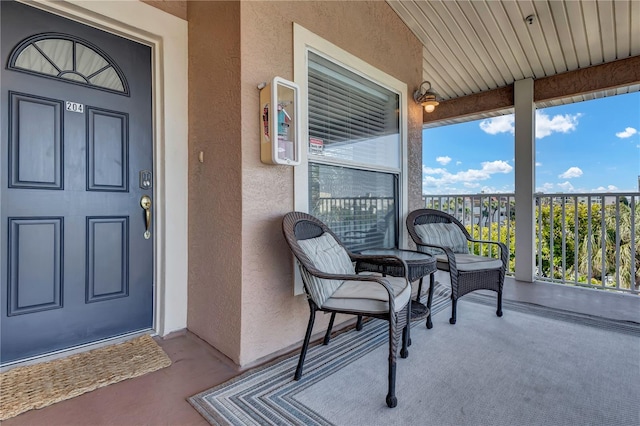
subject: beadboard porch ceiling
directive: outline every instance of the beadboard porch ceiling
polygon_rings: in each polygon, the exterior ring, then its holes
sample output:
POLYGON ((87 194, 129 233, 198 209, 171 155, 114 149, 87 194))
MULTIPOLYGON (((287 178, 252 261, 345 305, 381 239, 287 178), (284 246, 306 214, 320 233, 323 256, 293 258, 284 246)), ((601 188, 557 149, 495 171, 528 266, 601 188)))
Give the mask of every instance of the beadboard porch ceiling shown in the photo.
MULTIPOLYGON (((538 79, 640 55, 640 0, 405 0, 386 0, 423 44, 423 79, 429 81, 442 100, 454 99, 511 85, 515 81, 527 78, 538 79)), ((544 103, 543 107, 638 91, 640 84, 634 84, 544 103)))

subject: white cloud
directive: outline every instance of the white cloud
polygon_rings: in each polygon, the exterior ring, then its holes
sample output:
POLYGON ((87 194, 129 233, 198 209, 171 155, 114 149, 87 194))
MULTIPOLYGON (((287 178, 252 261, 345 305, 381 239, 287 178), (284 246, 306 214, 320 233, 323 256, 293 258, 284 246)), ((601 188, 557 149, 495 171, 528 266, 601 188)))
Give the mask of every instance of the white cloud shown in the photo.
POLYGON ((618 192, 619 190, 619 188, 614 185, 609 185, 605 187, 601 186, 595 189, 595 191, 604 192, 618 192))
POLYGON ((504 193, 513 193, 514 189, 512 185, 507 185, 501 188, 497 188, 493 186, 483 186, 481 190, 481 193, 489 194, 504 193))
POLYGON ((535 165, 537 167, 541 167, 542 165, 542 163, 540 162, 536 162, 535 165))
POLYGON ((630 127, 626 127, 624 131, 616 133, 616 136, 619 138, 628 138, 638 133, 638 130, 634 128, 630 127))
POLYGON ((554 184, 552 183, 547 183, 549 182, 545 183, 540 187, 536 187, 536 192, 539 192, 548 193, 552 191, 554 187, 554 184))
POLYGON ((557 176, 560 178, 565 179, 577 178, 583 175, 583 171, 578 167, 571 167, 568 169, 563 173, 557 176))
POLYGON ((514 168, 506 162, 501 160, 490 162, 485 162, 481 163, 483 172, 484 171, 490 174, 499 173, 508 173, 514 168))
POLYGON ((583 115, 579 113, 575 114, 557 115, 551 118, 547 115, 539 111, 536 111, 536 131, 535 129, 536 138, 540 139, 550 135, 555 132, 566 133, 573 131, 577 128, 579 116, 583 115))
POLYGON ((436 162, 437 162, 442 165, 446 165, 452 160, 450 157, 446 156, 436 157, 436 162))
POLYGON ((557 186, 564 192, 570 192, 574 190, 574 188, 572 184, 569 182, 567 181, 563 183, 558 183, 557 186))
POLYGON ((482 130, 489 134, 494 135, 500 133, 504 133, 509 132, 513 134, 515 129, 514 126, 514 115, 510 114, 512 115, 500 116, 484 120, 481 121, 479 125, 482 130))
POLYGON ((634 192, 636 189, 621 189, 612 184, 595 188, 574 187, 568 180, 562 183, 545 183, 541 186, 536 188, 536 192, 548 194, 559 193, 578 193, 591 192, 595 193, 597 192, 601 193, 606 192, 634 192))
POLYGON ((479 186, 479 181, 487 180, 494 174, 501 173, 506 174, 512 171, 513 167, 505 161, 499 160, 481 163, 482 169, 469 169, 465 171, 461 171, 454 174, 449 172, 444 168, 423 167, 423 184, 424 192, 434 192, 432 191, 427 191, 426 188, 437 188, 438 192, 445 193, 448 188, 460 183, 467 188, 475 188, 479 186))
MULTIPOLYGON (((537 139, 541 139, 556 132, 563 133, 568 133, 575 130, 578 124, 578 119, 583 115, 579 113, 575 114, 557 115, 552 117, 540 111, 536 111, 536 125, 535 134, 537 139)), ((482 130, 487 133, 493 135, 500 133, 515 133, 515 128, 514 115, 501 116, 492 118, 481 121, 479 125, 482 130)))
POLYGON ((434 168, 423 166, 423 174, 431 175, 438 174, 446 174, 448 173, 446 169, 442 168, 434 168))
POLYGON ((461 165, 462 163, 462 161, 456 161, 456 165, 461 165))

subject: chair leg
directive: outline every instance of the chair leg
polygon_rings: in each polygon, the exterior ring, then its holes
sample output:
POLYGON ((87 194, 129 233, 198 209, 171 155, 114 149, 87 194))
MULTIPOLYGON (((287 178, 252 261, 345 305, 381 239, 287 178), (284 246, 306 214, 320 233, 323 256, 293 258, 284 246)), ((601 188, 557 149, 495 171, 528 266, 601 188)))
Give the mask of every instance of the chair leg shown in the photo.
POLYGON ((432 306, 433 293, 435 282, 434 273, 430 274, 430 283, 428 292, 427 307, 427 308, 429 312, 426 321, 426 325, 427 329, 431 329, 433 327, 432 323, 431 304, 432 306))
POLYGON ((400 352, 401 358, 407 358, 409 353, 407 348, 410 346, 410 342, 409 333, 410 328, 411 327, 407 326, 403 329, 403 333, 402 342, 403 342, 402 347, 400 352))
POLYGON ((330 321, 323 341, 323 345, 328 345, 330 341, 332 328, 333 326, 336 314, 334 311, 331 315, 330 321))
POLYGON ((456 313, 457 303, 457 299, 454 299, 452 295, 452 315, 449 321, 451 325, 456 323, 456 313))
POLYGON ((386 402, 389 408, 393 408, 397 406, 397 399, 395 395, 396 368, 395 333, 395 325, 391 319, 389 321, 389 360, 388 383, 388 393, 386 397, 386 402))
POLYGON ((315 319, 315 308, 312 306, 310 306, 310 316, 308 325, 305 336, 304 342, 302 347, 300 356, 294 377, 294 380, 300 380, 302 374, 303 366, 310 339, 312 332, 313 326, 315 319))
POLYGON ((389 372, 389 391, 386 397, 386 402, 389 408, 393 408, 397 406, 397 398, 395 395, 395 386, 396 366, 394 362, 391 366, 391 362, 390 361, 389 372))
POLYGON ((498 317, 502 317, 503 314, 502 309, 502 291, 498 291, 497 302, 497 309, 496 313, 498 317))
POLYGON ((357 331, 361 331, 363 327, 363 319, 362 315, 358 315, 357 319, 356 328, 357 331))
POLYGON ((410 323, 411 308, 411 304, 409 301, 407 309, 407 322, 402 332, 402 347, 400 352, 401 358, 407 358, 409 354, 407 347, 411 345, 410 330, 411 330, 410 323))

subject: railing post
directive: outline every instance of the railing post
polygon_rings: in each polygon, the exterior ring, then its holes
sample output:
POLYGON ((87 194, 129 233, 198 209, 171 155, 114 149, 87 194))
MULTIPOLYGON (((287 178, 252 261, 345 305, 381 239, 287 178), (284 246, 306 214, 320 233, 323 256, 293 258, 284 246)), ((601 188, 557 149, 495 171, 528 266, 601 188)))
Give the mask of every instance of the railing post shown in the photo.
POLYGON ((515 278, 520 281, 533 282, 535 277, 535 220, 534 201, 535 179, 535 123, 534 86, 532 78, 514 82, 515 147, 515 179, 516 241, 515 278))

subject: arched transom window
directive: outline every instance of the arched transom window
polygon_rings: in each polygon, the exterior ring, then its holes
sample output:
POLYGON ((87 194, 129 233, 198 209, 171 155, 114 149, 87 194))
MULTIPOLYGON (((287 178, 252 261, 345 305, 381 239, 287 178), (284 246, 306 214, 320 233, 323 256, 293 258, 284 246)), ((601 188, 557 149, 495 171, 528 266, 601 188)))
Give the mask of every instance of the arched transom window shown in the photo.
POLYGON ((11 56, 9 64, 10 69, 29 72, 67 81, 126 94, 129 92, 127 83, 122 72, 110 57, 96 46, 86 41, 68 35, 48 33, 36 35, 28 38, 21 42, 14 50, 11 56))

